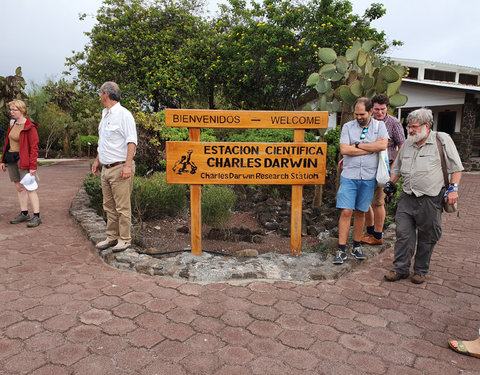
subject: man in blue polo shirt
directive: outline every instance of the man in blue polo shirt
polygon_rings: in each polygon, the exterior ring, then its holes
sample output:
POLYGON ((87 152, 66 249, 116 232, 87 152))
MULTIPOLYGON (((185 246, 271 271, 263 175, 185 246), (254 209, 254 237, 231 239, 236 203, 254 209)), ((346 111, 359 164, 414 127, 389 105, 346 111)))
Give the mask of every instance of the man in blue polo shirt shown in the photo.
POLYGON ((353 247, 350 253, 356 258, 362 260, 366 258, 360 247, 366 213, 372 200, 376 183, 376 174, 378 163, 378 152, 387 149, 389 136, 384 123, 373 118, 372 102, 367 98, 360 98, 355 102, 354 111, 355 119, 343 125, 340 140, 340 152, 343 156, 343 170, 341 176, 340 185, 337 195, 337 208, 341 209, 338 227, 339 234, 338 249, 333 264, 341 264, 347 259, 346 244, 352 215, 355 210, 353 230, 353 247))

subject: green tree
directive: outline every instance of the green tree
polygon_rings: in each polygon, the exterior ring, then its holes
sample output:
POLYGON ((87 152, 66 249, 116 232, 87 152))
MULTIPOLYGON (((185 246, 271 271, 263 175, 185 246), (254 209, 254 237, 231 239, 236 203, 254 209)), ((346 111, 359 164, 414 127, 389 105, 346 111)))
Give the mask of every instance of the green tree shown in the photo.
POLYGON ((307 78, 318 67, 317 50, 320 45, 332 47, 337 53, 344 53, 354 39, 371 39, 377 41, 377 52, 382 53, 387 49, 384 33, 371 28, 370 23, 384 14, 386 10, 379 4, 374 4, 361 16, 353 14, 351 2, 346 0, 306 0, 300 3, 281 0, 252 1, 249 5, 243 0, 230 0, 220 6, 221 13, 210 21, 203 17, 200 0, 105 0, 96 17, 97 23, 88 34, 90 40, 84 49, 66 60, 72 71, 76 70, 84 87, 94 92, 104 81, 113 80, 119 83, 127 100, 133 99, 143 107, 156 111, 163 108, 197 107, 259 109, 294 109, 309 100, 313 92, 306 85, 307 78))
POLYGON ((55 103, 47 103, 42 113, 38 114, 38 120, 40 125, 38 129, 39 138, 40 142, 39 146, 45 149, 45 158, 48 158, 49 153, 52 148, 57 149, 63 138, 64 128, 72 123, 72 118, 68 113, 64 111, 55 103))
POLYGON ((40 123, 39 133, 40 137, 40 147, 50 150, 51 149, 57 150, 63 148, 64 153, 68 155, 71 153, 71 146, 72 140, 77 140, 77 150, 81 153, 81 146, 78 148, 78 136, 96 135, 101 114, 102 106, 97 95, 87 90, 80 90, 78 86, 75 82, 69 82, 62 79, 58 81, 49 80, 43 85, 32 83, 28 92, 28 112, 29 116, 40 123), (64 120, 63 125, 59 128, 59 119, 64 120), (58 130, 61 129, 60 142, 58 139, 58 130), (55 115, 58 115, 58 119, 55 119, 55 115))
POLYGON ((24 90, 26 85, 26 83, 22 75, 22 71, 20 65, 15 71, 15 75, 9 76, 4 77, 0 76, 0 119, 2 124, 6 124, 10 118, 10 113, 8 103, 9 102, 15 99, 26 100, 27 96, 24 90))
POLYGON ((217 59, 214 64, 217 72, 218 85, 226 104, 234 108, 255 109, 295 109, 310 98, 311 91, 306 85, 306 79, 318 68, 317 51, 319 45, 328 45, 339 53, 345 52, 355 38, 369 38, 378 42, 377 51, 382 52, 387 49, 384 33, 376 31, 369 23, 385 14, 385 10, 380 4, 372 4, 363 17, 353 14, 351 1, 341 0, 308 0, 302 4, 284 0, 263 0, 263 3, 252 1, 250 6, 243 0, 228 0, 227 4, 221 5, 221 14, 214 25, 220 39, 217 50, 217 59))
POLYGON ((78 71, 78 76, 87 89, 98 89, 103 82, 113 80, 119 84, 127 101, 132 99, 155 112, 164 107, 180 107, 190 101, 203 101, 211 91, 207 71, 214 54, 210 45, 212 38, 207 23, 200 17, 195 15, 199 8, 198 0, 156 0, 152 1, 140 0, 105 0, 96 17, 97 23, 88 34, 90 41, 84 50, 67 59, 67 65, 78 71))

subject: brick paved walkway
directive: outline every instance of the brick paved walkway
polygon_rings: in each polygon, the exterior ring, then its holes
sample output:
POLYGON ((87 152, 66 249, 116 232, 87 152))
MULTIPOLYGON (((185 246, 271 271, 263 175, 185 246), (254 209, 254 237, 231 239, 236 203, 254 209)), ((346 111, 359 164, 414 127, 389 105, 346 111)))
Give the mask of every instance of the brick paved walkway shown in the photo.
POLYGON ((253 282, 245 286, 218 284, 204 286, 116 270, 101 262, 90 244, 68 215, 68 208, 88 169, 88 162, 67 162, 40 168, 41 185, 39 191, 43 224, 34 229, 7 223, 19 212, 16 196, 7 174, 0 175, 0 315, 0 374, 103 374, 206 374, 211 375, 266 374, 407 374, 480 374, 480 360, 459 355, 447 348, 447 338, 475 339, 480 324, 480 174, 464 175, 460 190, 460 217, 445 214, 444 235, 433 256, 428 283, 418 286, 405 279, 396 283, 383 282, 383 273, 391 267, 392 249, 339 280, 304 284, 253 282))

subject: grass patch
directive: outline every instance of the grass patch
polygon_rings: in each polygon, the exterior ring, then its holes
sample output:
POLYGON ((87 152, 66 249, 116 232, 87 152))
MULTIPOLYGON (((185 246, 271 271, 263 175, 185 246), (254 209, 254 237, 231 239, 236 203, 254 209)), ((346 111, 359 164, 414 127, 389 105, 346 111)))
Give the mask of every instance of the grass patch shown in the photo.
POLYGON ((53 164, 55 162, 47 161, 37 161, 37 166, 44 166, 53 164))
POLYGON ((324 245, 319 244, 317 245, 316 245, 308 247, 304 245, 302 245, 302 249, 301 252, 304 253, 311 253, 309 254, 316 253, 323 253, 328 254, 332 252, 332 250, 331 248, 324 245))

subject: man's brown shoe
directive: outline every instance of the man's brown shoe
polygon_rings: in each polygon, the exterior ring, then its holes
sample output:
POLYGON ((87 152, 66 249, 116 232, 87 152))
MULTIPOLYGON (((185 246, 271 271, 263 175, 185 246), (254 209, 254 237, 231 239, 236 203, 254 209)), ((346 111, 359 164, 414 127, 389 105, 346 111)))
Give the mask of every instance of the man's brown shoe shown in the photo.
POLYGON ((407 278, 409 275, 410 274, 405 274, 397 273, 393 271, 389 271, 388 273, 384 275, 384 278, 388 281, 392 282, 407 278))
POLYGON ((426 277, 418 274, 414 274, 411 279, 411 282, 415 284, 421 284, 425 282, 426 277))
POLYGON ((383 239, 376 239, 373 235, 366 233, 361 238, 361 242, 371 245, 379 245, 383 244, 383 239))

